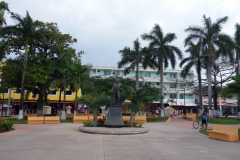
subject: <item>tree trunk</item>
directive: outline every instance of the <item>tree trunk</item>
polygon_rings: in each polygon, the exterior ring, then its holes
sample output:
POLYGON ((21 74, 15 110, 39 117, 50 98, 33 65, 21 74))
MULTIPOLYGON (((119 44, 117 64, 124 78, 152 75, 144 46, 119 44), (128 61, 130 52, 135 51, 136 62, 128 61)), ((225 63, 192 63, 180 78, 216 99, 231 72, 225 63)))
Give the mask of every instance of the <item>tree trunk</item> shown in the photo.
POLYGON ((38 100, 39 98, 38 103, 38 111, 37 116, 43 116, 43 107, 44 103, 43 105, 44 91, 44 84, 40 84, 39 87, 40 91, 39 92, 39 96, 38 100))
POLYGON ((77 116, 77 95, 78 91, 75 92, 75 96, 74 109, 74 116, 77 116))
POLYGON ((66 96, 66 89, 64 86, 64 94, 63 107, 62 111, 61 120, 66 120, 65 106, 66 96))
POLYGON ((58 109, 57 113, 58 111, 57 115, 60 116, 61 116, 61 96, 62 90, 61 89, 62 85, 61 87, 61 81, 60 84, 60 89, 59 98, 58 109))
POLYGON ((23 115, 22 117, 23 113, 24 99, 25 84, 25 80, 27 68, 28 58, 28 42, 27 42, 25 47, 24 62, 24 66, 22 75, 21 88, 21 97, 20 101, 19 114, 17 119, 23 119, 23 115))
POLYGON ((133 112, 131 108, 131 112, 130 119, 131 127, 133 127, 133 112))
POLYGON ((201 73, 198 74, 199 90, 199 100, 200 110, 200 114, 203 109, 202 98, 202 91, 201 78, 201 73))
POLYGON ((211 69, 211 61, 209 61, 207 65, 207 72, 208 86, 208 99, 209 113, 210 118, 211 117, 212 111, 212 87, 211 82, 212 84, 211 69))
POLYGON ((139 74, 138 67, 137 65, 136 76, 136 90, 138 90, 139 86, 139 74))
POLYGON ((94 120, 93 127, 97 127, 98 125, 97 112, 97 110, 94 110, 94 120))
MULTIPOLYGON (((164 95, 163 90, 163 60, 162 59, 158 62, 160 62, 159 67, 161 75, 160 76, 161 91, 161 96, 163 96, 164 95)), ((163 101, 162 99, 161 106, 161 113, 160 117, 165 117, 164 114, 164 110, 163 101)))

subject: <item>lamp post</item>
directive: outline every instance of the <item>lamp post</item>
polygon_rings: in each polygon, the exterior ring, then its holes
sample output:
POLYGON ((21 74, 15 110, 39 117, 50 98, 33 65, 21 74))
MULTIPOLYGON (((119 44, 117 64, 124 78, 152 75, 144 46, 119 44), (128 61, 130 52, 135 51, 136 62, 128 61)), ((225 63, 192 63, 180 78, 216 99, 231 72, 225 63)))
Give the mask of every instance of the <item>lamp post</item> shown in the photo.
MULTIPOLYGON (((236 75, 238 75, 239 74, 240 76, 239 60, 239 56, 238 59, 234 62, 236 69, 236 75)), ((239 105, 240 102, 238 97, 237 99, 237 106, 238 114, 238 118, 236 119, 240 120, 240 103, 239 105)), ((239 55, 240 57, 240 52, 239 55)))
POLYGON ((185 106, 185 89, 186 85, 184 83, 183 87, 184 85, 184 108, 185 106))

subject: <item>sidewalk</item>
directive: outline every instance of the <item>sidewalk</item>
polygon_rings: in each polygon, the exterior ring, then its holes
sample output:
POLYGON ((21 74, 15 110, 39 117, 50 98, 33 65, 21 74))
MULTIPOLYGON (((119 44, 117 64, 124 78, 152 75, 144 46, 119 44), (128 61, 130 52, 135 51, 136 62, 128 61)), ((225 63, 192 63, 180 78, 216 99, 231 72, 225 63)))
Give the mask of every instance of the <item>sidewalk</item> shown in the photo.
MULTIPOLYGON (((176 117, 171 118, 171 121, 167 122, 164 123, 167 123, 168 123, 168 124, 181 127, 195 130, 200 130, 201 126, 200 128, 200 125, 198 129, 194 129, 193 126, 193 121, 192 121, 185 119, 178 117, 180 118, 176 117)), ((214 124, 212 124, 208 123, 208 128, 206 129, 212 129, 214 124)), ((240 128, 240 124, 236 124, 238 125, 227 125, 230 126, 236 127, 240 128)))

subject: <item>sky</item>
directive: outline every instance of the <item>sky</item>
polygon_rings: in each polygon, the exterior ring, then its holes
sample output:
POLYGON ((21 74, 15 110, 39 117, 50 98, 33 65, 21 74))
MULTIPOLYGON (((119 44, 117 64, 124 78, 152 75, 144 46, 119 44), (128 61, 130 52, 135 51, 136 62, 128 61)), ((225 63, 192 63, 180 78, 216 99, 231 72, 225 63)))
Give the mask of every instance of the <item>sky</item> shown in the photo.
MULTIPOLYGON (((139 38, 142 47, 148 46, 148 42, 141 39, 141 35, 144 33, 149 33, 155 25, 153 24, 158 24, 162 27, 164 34, 171 32, 176 34, 177 39, 171 43, 182 50, 185 58, 189 55, 183 52, 185 51, 183 41, 188 34, 183 30, 193 25, 198 26, 202 26, 202 19, 204 14, 212 19, 213 23, 218 18, 228 16, 229 20, 224 26, 222 31, 227 34, 233 36, 235 29, 234 27, 237 22, 240 23, 240 1, 236 0, 5 0, 9 5, 10 10, 24 16, 28 10, 31 17, 35 20, 39 20, 45 22, 53 22, 57 23, 61 32, 65 34, 69 34, 78 40, 72 47, 76 49, 77 52, 84 51, 85 53, 82 57, 83 64, 91 63, 94 66, 106 66, 117 67, 117 63, 121 58, 119 52, 122 49, 126 46, 132 48, 133 46, 133 41, 139 38)), ((6 18, 9 25, 14 24, 14 22, 8 15, 6 18)), ((178 64, 175 69, 180 69, 178 64)), ((177 60, 179 65, 180 60, 177 60)), ((171 65, 170 67, 166 69, 171 69, 171 65)))

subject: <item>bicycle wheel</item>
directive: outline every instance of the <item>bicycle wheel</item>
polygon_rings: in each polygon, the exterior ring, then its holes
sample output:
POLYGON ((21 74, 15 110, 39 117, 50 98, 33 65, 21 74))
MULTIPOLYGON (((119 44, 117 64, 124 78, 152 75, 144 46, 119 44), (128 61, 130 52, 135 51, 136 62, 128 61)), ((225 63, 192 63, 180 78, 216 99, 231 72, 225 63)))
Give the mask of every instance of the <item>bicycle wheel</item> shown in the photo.
POLYGON ((195 121, 193 123, 193 128, 197 129, 199 126, 199 122, 195 121))

